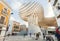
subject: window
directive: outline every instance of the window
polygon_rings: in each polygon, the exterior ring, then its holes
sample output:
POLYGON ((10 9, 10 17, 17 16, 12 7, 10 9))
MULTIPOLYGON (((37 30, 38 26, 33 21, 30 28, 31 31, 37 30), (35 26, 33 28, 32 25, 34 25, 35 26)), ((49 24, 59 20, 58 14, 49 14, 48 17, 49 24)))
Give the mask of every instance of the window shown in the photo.
POLYGON ((57 18, 60 18, 60 15, 58 15, 57 18))
POLYGON ((60 26, 58 29, 59 33, 60 31, 60 26))
POLYGON ((1 33, 2 27, 0 27, 0 35, 1 33))
POLYGON ((53 6, 55 6, 58 1, 59 0, 55 0, 53 6))
POLYGON ((4 24, 5 17, 1 16, 0 23, 0 24, 4 24))
POLYGON ((19 29, 19 26, 14 26, 15 29, 19 29))
POLYGON ((13 32, 19 32, 19 28, 20 30, 19 26, 15 25, 14 25, 13 29, 14 28, 13 32))
POLYGON ((7 9, 5 7, 3 10, 2 8, 1 14, 7 15, 7 9))
POLYGON ((14 32, 19 32, 19 30, 14 29, 14 32))
POLYGON ((60 10, 60 6, 58 6, 58 10, 60 10))
POLYGON ((1 35, 1 31, 0 29, 0 33, 1 35))
POLYGON ((51 35, 55 34, 55 31, 48 31, 48 34, 53 34, 51 35))
POLYGON ((3 27, 0 27, 0 31, 2 28, 3 27))

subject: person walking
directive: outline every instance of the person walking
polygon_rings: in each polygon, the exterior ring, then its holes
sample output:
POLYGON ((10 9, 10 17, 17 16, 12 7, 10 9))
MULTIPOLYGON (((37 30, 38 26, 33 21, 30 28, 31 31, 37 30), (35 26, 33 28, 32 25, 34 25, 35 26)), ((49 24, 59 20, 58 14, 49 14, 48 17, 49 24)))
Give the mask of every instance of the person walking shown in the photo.
POLYGON ((36 39, 34 40, 38 40, 39 38, 40 33, 38 33, 40 32, 36 33, 36 39))
POLYGON ((60 41, 60 27, 58 27, 57 29, 56 27, 56 32, 55 36, 56 36, 58 41, 60 41))
POLYGON ((31 34, 30 32, 30 36, 31 38, 31 34))
POLYGON ((43 37, 45 40, 45 33, 43 33, 43 37))

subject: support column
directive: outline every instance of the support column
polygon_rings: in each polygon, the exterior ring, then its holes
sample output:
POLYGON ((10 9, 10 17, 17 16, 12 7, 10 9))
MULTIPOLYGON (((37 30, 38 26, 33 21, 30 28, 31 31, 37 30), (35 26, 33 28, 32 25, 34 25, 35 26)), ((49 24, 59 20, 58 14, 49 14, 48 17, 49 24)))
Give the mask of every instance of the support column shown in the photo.
POLYGON ((28 34, 31 33, 32 35, 36 33, 40 32, 41 36, 42 40, 43 39, 43 35, 41 29, 38 25, 38 16, 37 15, 33 13, 33 14, 30 15, 28 19, 28 34))

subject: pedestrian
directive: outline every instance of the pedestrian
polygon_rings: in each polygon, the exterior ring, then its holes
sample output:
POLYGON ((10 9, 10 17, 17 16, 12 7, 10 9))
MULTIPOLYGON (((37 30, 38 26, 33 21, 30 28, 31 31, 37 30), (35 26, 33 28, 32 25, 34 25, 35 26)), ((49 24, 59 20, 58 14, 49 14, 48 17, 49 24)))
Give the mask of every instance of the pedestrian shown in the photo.
POLYGON ((50 34, 47 34, 46 37, 46 41, 51 41, 51 37, 50 34))
POLYGON ((36 39, 34 40, 38 40, 39 38, 39 33, 40 35, 39 31, 37 34, 36 32, 36 39))
POLYGON ((26 35, 27 34, 24 34, 24 38, 26 35))
POLYGON ((45 40, 45 33, 43 33, 43 37, 45 40))
POLYGON ((31 38, 31 34, 30 32, 30 36, 31 38))
POLYGON ((58 41, 60 41, 60 30, 59 32, 60 28, 59 26, 57 29, 56 27, 56 32, 55 36, 56 36, 58 41))

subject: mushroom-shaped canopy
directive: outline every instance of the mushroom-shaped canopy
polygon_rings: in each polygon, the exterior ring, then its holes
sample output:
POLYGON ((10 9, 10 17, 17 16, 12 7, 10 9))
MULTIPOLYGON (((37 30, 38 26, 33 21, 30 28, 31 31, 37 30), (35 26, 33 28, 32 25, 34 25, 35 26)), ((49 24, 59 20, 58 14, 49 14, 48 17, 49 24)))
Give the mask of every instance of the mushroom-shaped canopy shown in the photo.
POLYGON ((20 12, 19 13, 21 14, 19 14, 22 19, 26 21, 28 21, 29 16, 34 13, 37 14, 39 21, 43 19, 44 17, 44 13, 42 5, 40 3, 33 1, 32 3, 31 1, 23 4, 22 4, 20 8, 20 12))
POLYGON ((19 14, 22 19, 26 21, 28 21, 29 15, 30 17, 32 13, 33 15, 33 13, 37 15, 38 17, 38 22, 39 26, 45 26, 43 27, 48 26, 56 26, 57 24, 55 17, 53 18, 54 17, 48 18, 44 18, 44 10, 41 4, 35 1, 31 2, 33 1, 28 1, 30 2, 26 2, 21 5, 19 12, 21 14, 19 14))

